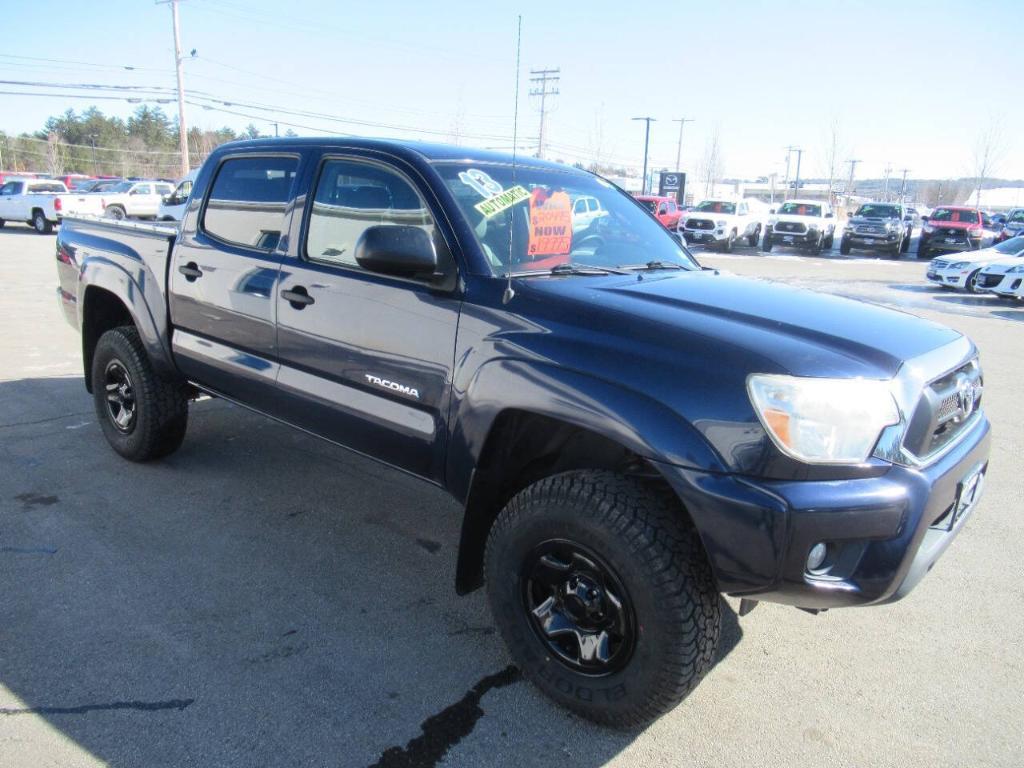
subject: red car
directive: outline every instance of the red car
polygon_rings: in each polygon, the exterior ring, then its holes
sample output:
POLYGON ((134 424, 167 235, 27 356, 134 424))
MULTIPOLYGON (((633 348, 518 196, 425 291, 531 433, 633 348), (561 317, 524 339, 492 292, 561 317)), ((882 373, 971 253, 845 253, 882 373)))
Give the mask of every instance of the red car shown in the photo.
POLYGON ((682 208, 676 203, 675 198, 650 195, 639 195, 635 198, 645 205, 661 224, 671 231, 675 231, 684 212, 682 208))
POLYGON ((935 208, 930 216, 922 217, 923 225, 917 252, 919 258, 930 258, 936 251, 953 252, 979 249, 985 245, 986 234, 982 214, 978 209, 961 206, 942 206, 935 208))

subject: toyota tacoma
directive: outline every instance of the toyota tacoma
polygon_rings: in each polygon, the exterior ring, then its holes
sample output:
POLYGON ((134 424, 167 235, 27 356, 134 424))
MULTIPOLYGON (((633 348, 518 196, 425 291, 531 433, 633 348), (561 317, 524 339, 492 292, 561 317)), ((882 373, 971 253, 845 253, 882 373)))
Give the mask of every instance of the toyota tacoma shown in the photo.
POLYGON ((765 228, 762 249, 769 253, 776 244, 806 249, 815 254, 832 248, 835 229, 835 218, 830 204, 819 201, 805 200, 790 200, 781 204, 769 219, 765 228))
POLYGON ((849 219, 840 240, 840 254, 847 255, 853 249, 860 249, 889 252, 894 258, 909 250, 912 234, 913 221, 908 221, 904 207, 898 203, 872 202, 861 205, 849 219))
POLYGON ((180 227, 104 220, 65 220, 57 238, 58 298, 69 322, 81 332, 84 377, 103 433, 115 452, 132 461, 156 460, 178 448, 186 434, 190 400, 203 393, 233 401, 446 489, 462 506, 455 581, 459 594, 485 586, 496 623, 517 666, 549 697, 587 718, 616 727, 643 725, 676 705, 696 686, 715 660, 724 594, 741 599, 741 613, 764 600, 811 610, 884 604, 904 597, 936 562, 971 516, 982 489, 990 446, 978 352, 970 340, 949 328, 885 308, 707 270, 638 202, 596 175, 554 163, 456 147, 382 140, 290 138, 229 143, 213 151, 196 178, 180 227), (596 199, 604 214, 574 232, 573 203, 580 198, 596 199))

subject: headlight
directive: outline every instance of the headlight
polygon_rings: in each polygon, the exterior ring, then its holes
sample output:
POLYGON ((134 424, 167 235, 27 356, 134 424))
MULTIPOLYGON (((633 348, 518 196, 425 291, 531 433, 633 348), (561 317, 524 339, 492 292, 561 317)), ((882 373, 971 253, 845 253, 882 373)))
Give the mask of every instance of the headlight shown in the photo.
POLYGON ((778 448, 784 453, 803 462, 818 464, 861 463, 869 457, 884 428, 900 422, 900 415, 888 382, 879 380, 808 378, 779 375, 757 374, 749 376, 747 384, 749 396, 760 421, 778 448))
POLYGON ((954 270, 967 268, 966 267, 970 264, 967 262, 958 262, 948 265, 948 268, 954 270))
POLYGON ((1019 273, 1024 272, 1024 264, 1018 265, 1007 270, 1007 273, 1019 273))
POLYGON ((719 227, 725 227, 727 223, 727 222, 723 220, 720 220, 716 221, 716 226, 719 227))

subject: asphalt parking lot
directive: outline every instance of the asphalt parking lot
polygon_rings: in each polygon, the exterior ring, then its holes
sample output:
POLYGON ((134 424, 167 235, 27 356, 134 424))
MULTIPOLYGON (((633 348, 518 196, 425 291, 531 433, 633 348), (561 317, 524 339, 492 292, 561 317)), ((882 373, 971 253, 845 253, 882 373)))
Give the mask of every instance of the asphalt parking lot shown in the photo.
POLYGON ((1024 580, 1017 548, 1022 539, 1024 304, 942 292, 924 284, 924 262, 739 249, 732 255, 699 254, 706 265, 897 307, 951 326, 973 337, 981 350, 994 440, 986 495, 956 543, 913 594, 897 605, 814 615, 764 604, 745 618, 727 610, 720 658, 701 686, 677 709, 641 733, 606 731, 562 712, 516 677, 481 593, 458 599, 452 590, 460 509, 440 491, 218 400, 196 403, 183 449, 152 465, 128 465, 106 446, 81 381, 79 338, 60 317, 55 298, 54 239, 14 225, 0 231, 0 709, 0 766, 401 766, 464 765, 657 766, 1018 766, 1023 764, 1024 580))

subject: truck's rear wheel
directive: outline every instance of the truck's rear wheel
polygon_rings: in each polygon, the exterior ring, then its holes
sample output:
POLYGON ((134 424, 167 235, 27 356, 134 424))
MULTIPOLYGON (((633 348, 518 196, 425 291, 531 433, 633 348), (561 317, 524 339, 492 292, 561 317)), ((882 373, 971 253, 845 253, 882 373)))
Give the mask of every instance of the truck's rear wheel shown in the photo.
POLYGON ((753 232, 747 235, 747 243, 749 247, 756 247, 760 238, 761 227, 758 225, 753 232))
POLYGON ((1 219, 0 220, 0 229, 2 229, 5 225, 5 220, 1 219))
POLYGON ((516 495, 499 515, 488 537, 485 560, 487 590, 494 616, 513 658, 526 677, 556 702, 593 721, 616 727, 642 726, 673 708, 696 686, 711 666, 720 633, 720 601, 699 539, 671 501, 639 481, 606 471, 574 471, 542 479, 516 495))
POLYGON ((104 212, 105 216, 118 220, 122 220, 126 218, 126 212, 124 208, 118 205, 111 205, 106 208, 104 212))
POLYGON ((773 246, 773 242, 770 233, 766 232, 763 239, 762 248, 763 252, 771 252, 773 246))
POLYGON ((170 454, 182 444, 187 426, 187 398, 183 386, 160 378, 152 368, 136 329, 130 325, 106 331, 99 339, 93 356, 91 378, 95 408, 104 434, 111 446, 122 456, 133 461, 147 461, 170 454))
POLYGON ((47 220, 43 211, 37 210, 33 212, 32 225, 36 232, 40 234, 48 234, 52 233, 52 223, 47 220))

